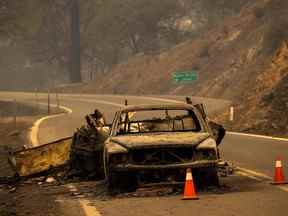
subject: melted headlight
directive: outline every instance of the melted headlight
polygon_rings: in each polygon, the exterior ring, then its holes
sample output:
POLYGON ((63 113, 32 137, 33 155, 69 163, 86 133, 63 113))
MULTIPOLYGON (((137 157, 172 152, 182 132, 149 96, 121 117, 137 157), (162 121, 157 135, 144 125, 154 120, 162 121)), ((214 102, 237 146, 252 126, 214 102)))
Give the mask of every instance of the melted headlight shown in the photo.
POLYGON ((121 153, 117 154, 112 154, 110 157, 110 162, 113 164, 120 164, 127 163, 128 159, 128 155, 124 153, 121 153))
POLYGON ((202 150, 197 150, 195 153, 194 159, 197 160, 215 160, 217 159, 217 155, 215 149, 200 149, 202 150))
POLYGON ((211 138, 208 138, 202 142, 195 148, 195 152, 194 159, 197 160, 216 160, 217 158, 217 146, 215 140, 211 138))

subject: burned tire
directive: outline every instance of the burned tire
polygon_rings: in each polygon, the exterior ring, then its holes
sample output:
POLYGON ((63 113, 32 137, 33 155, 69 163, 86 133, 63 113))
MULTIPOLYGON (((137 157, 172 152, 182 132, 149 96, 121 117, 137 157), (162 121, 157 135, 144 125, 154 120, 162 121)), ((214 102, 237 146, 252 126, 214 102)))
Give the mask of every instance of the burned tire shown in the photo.
POLYGON ((220 185, 217 168, 215 167, 207 167, 205 168, 200 168, 195 170, 195 172, 193 171, 195 174, 195 181, 198 188, 206 190, 208 187, 219 187, 220 185))
POLYGON ((103 153, 102 146, 99 144, 95 142, 91 142, 90 136, 86 137, 82 137, 84 136, 79 131, 74 134, 71 148, 70 159, 70 168, 73 174, 73 172, 74 172, 76 176, 83 177, 99 179, 103 179, 104 177, 103 160, 103 153), (96 147, 98 147, 97 151, 96 147))
POLYGON ((123 172, 109 171, 108 176, 108 188, 111 193, 127 192, 131 192, 136 190, 137 184, 137 178, 135 173, 133 172, 123 172))
POLYGON ((206 168, 205 170, 205 174, 206 182, 207 186, 214 186, 219 187, 220 185, 218 174, 217 168, 211 167, 213 168, 206 168))

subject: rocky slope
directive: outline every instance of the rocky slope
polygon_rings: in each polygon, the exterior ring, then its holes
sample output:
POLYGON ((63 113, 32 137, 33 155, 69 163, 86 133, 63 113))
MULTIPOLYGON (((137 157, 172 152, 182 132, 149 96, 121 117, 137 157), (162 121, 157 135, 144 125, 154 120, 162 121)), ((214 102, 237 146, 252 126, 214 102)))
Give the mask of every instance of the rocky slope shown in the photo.
POLYGON ((287 127, 288 120, 286 112, 288 108, 287 99, 288 88, 287 84, 288 76, 288 49, 287 45, 288 37, 288 2, 281 0, 257 0, 243 6, 239 14, 225 18, 222 24, 208 30, 196 39, 190 40, 180 44, 169 50, 158 55, 139 55, 132 58, 127 62, 114 66, 112 70, 97 77, 97 81, 72 88, 65 88, 65 91, 76 91, 95 93, 108 93, 151 94, 155 93, 176 94, 184 94, 231 99, 235 103, 236 119, 234 129, 250 131, 273 135, 281 135, 288 136, 287 127), (199 80, 186 84, 178 84, 172 81, 172 74, 178 70, 198 70, 199 80))

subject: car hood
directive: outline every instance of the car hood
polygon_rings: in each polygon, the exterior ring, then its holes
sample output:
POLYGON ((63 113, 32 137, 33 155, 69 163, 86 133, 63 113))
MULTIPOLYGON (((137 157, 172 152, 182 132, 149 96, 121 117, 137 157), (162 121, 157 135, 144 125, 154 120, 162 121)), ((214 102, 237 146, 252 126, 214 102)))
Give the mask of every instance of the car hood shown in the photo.
POLYGON ((195 146, 199 144, 210 136, 209 133, 181 132, 178 133, 174 132, 172 133, 150 134, 145 135, 141 134, 142 135, 131 135, 119 136, 111 138, 110 142, 113 142, 118 144, 128 149, 141 149, 165 147, 180 147, 195 146))

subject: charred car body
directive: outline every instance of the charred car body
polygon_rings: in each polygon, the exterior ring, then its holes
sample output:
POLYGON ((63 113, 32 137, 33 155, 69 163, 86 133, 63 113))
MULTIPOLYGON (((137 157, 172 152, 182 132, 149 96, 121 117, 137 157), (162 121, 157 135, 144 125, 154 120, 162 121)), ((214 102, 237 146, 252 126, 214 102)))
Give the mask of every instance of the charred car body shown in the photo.
POLYGON ((116 112, 112 125, 107 125, 103 115, 97 110, 92 114, 86 116, 86 124, 76 131, 72 137, 34 148, 15 152, 8 159, 19 176, 26 176, 45 171, 51 167, 69 164, 69 175, 106 179, 111 190, 133 190, 140 185, 150 183, 180 183, 184 181, 186 168, 192 168, 195 183, 199 185, 219 185, 217 169, 220 159, 218 147, 225 133, 224 128, 215 123, 208 122, 203 105, 199 104, 194 105, 190 104, 177 104, 128 106, 116 112))
POLYGON ((183 104, 169 105, 151 105, 129 106, 122 110, 117 112, 114 119, 111 127, 109 136, 104 143, 103 150, 103 169, 110 188, 128 188, 133 189, 140 184, 155 182, 180 182, 184 180, 186 168, 192 168, 198 184, 202 182, 206 184, 218 184, 217 167, 219 160, 218 148, 212 131, 201 110, 193 105, 183 104))

